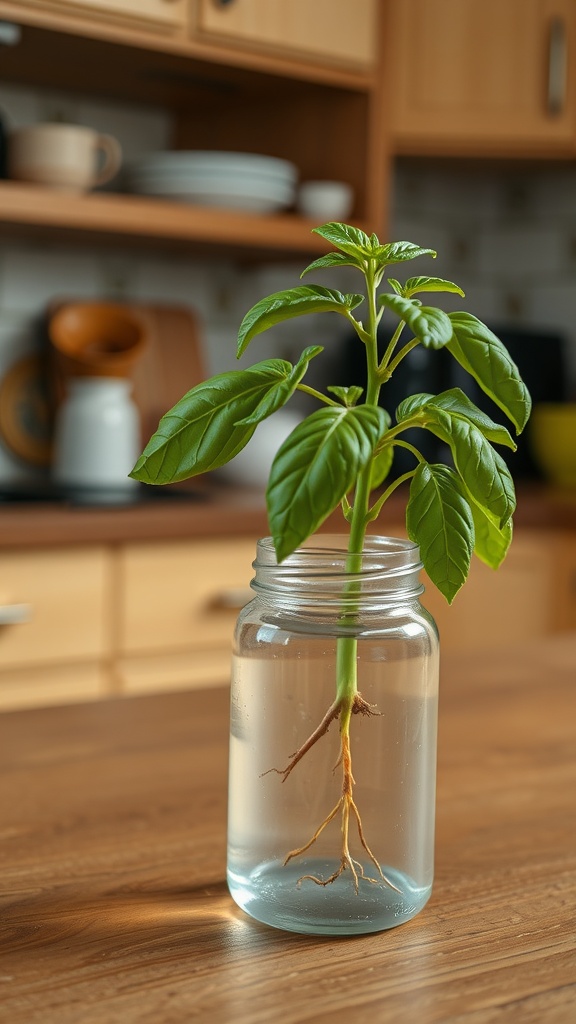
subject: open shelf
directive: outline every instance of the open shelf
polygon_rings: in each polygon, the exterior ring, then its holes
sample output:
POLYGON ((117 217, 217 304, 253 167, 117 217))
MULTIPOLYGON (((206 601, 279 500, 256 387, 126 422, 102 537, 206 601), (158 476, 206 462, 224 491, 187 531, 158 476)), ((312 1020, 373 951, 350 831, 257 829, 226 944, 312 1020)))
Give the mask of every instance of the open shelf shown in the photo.
POLYGON ((121 240, 127 245, 148 241, 156 244, 213 247, 223 253, 229 251, 255 257, 261 253, 287 258, 318 254, 326 251, 327 243, 312 232, 314 223, 291 213, 259 215, 239 211, 199 206, 121 194, 103 193, 78 194, 6 181, 0 183, 0 230, 13 232, 42 231, 52 237, 64 236, 82 239, 89 235, 90 241, 121 240))

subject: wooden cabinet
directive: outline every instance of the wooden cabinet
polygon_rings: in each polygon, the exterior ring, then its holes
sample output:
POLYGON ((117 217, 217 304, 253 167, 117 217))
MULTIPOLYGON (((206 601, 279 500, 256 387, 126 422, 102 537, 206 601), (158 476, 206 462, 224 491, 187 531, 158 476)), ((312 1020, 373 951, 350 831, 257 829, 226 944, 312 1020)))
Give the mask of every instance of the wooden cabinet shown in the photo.
MULTIPOLYGON (((249 586, 255 549, 255 536, 233 536, 78 546, 0 553, 0 709, 92 699, 105 696, 227 684, 230 674, 232 633, 239 609, 253 596, 249 586)), ((473 655, 478 651, 495 651, 556 632, 576 630, 576 534, 573 530, 518 529, 506 562, 496 573, 474 559, 468 582, 450 607, 428 582, 422 602, 437 619, 443 651, 473 655)), ((403 535, 400 523, 387 525, 390 534, 403 535)))
POLYGON ((111 581, 112 555, 104 546, 92 546, 84 548, 63 548, 29 552, 2 552, 0 556, 0 708, 66 700, 92 699, 108 690, 107 661, 110 657, 112 601, 111 581))
POLYGON ((277 51, 323 62, 337 62, 368 68, 375 66, 377 53, 375 28, 377 0, 290 0, 290 4, 282 0, 198 0, 198 31, 229 45, 271 48, 277 51))
MULTIPOLYGON (((368 231, 385 231, 388 164, 386 137, 383 131, 383 83, 378 73, 382 38, 379 0, 237 0, 230 4, 189 0, 32 0, 23 3, 0 0, 0 20, 17 22, 22 30, 19 42, 2 50, 2 80, 44 89, 70 90, 162 107, 172 113, 174 149, 214 149, 265 154, 290 160, 299 170, 300 178, 338 178, 353 186, 355 201, 351 219, 368 231)), ((234 256, 299 258, 325 251, 325 243, 311 232, 311 223, 291 209, 270 216, 130 195, 102 192, 72 197, 12 182, 0 182, 0 230, 29 232, 31 227, 42 233, 85 242, 86 233, 129 245, 145 237, 159 246, 180 246, 234 256)))
POLYGON ((176 30, 185 28, 187 17, 187 0, 21 0, 21 5, 41 10, 80 15, 102 17, 107 19, 119 17, 135 24, 151 25, 155 30, 176 30))
POLYGON ((129 693, 152 689, 224 683, 229 679, 232 635, 238 611, 252 596, 249 584, 253 574, 251 566, 255 553, 255 540, 251 538, 227 539, 128 545, 120 552, 120 578, 122 582, 118 671, 121 689, 129 693))
POLYGON ((570 0, 447 0, 403 0, 389 5, 388 35, 393 42, 386 62, 390 102, 392 145, 395 152, 402 154, 536 156, 573 155, 576 151, 576 5, 570 0))

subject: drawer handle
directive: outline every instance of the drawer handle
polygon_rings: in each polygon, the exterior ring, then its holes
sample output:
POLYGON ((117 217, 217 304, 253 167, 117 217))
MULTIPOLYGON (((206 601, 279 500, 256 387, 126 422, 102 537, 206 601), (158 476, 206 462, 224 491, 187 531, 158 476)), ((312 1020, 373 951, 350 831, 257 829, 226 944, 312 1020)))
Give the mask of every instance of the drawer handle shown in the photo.
POLYGON ((223 591, 213 596, 209 602, 209 607, 213 610, 227 611, 232 610, 240 611, 254 596, 250 588, 245 587, 243 588, 231 588, 223 591))
POLYGON ((7 625, 22 624, 30 621, 32 616, 32 609, 31 605, 23 603, 16 603, 14 604, 4 604, 0 605, 0 626, 7 625))
POLYGON ((551 116, 558 116, 563 112, 566 99, 567 53, 567 41, 565 24, 562 18, 556 17, 551 20, 549 36, 548 94, 548 111, 551 116))

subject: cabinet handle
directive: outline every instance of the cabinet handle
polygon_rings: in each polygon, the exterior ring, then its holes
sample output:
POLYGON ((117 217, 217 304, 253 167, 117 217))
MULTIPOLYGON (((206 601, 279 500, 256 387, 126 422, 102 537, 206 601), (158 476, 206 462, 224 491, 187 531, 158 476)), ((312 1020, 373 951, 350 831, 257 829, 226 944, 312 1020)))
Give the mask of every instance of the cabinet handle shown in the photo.
POLYGON ((19 624, 29 622, 32 616, 32 606, 24 603, 16 604, 0 604, 0 626, 19 624))
POLYGON ((557 116, 563 112, 566 99, 567 53, 567 39, 565 21, 560 17, 555 17, 550 21, 549 41, 548 88, 547 108, 550 115, 557 116))
POLYGON ((219 7, 225 7, 231 4, 232 3, 236 1, 234 0, 213 0, 214 6, 219 7))
POLYGON ((209 604, 210 609, 219 611, 230 610, 241 610, 254 596, 249 586, 244 588, 231 588, 223 591, 215 595, 210 599, 209 604))

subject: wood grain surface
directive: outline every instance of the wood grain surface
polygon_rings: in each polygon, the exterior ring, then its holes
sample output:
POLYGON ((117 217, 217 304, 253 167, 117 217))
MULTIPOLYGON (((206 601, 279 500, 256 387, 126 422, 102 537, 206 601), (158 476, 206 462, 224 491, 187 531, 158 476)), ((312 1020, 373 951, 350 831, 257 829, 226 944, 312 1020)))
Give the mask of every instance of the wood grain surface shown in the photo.
POLYGON ((233 906, 224 883, 227 726, 227 693, 218 690, 0 715, 0 932, 0 1020, 16 1024, 174 1024, 190 1021, 293 1024, 338 1022, 492 1024, 569 1024, 576 1019, 576 636, 567 635, 525 649, 474 660, 446 659, 442 669, 436 882, 431 902, 419 917, 395 930, 371 936, 335 940, 286 934, 254 923, 233 906))

